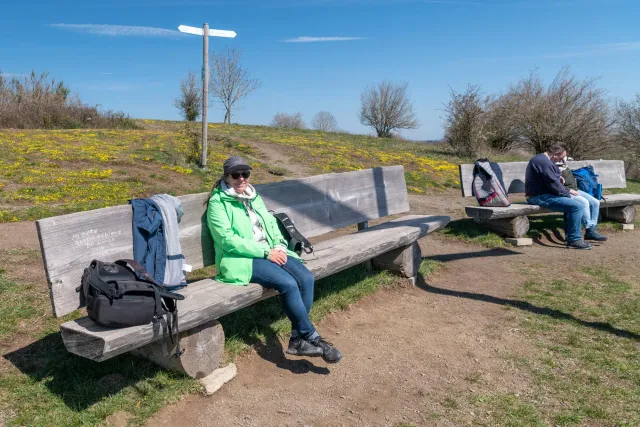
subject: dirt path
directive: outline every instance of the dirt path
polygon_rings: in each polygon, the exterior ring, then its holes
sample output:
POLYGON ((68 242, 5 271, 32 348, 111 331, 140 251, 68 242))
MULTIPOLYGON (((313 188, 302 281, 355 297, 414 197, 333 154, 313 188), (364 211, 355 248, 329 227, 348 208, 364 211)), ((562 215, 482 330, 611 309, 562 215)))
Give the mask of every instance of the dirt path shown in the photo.
POLYGON ((234 138, 234 140, 250 145, 257 149, 260 154, 257 158, 262 162, 282 168, 287 172, 284 174, 285 179, 303 178, 317 174, 317 171, 310 167, 300 163, 293 161, 291 154, 291 147, 284 146, 277 144, 272 144, 262 141, 249 140, 240 138, 234 138))
MULTIPOLYGON (((316 359, 308 361, 284 356, 281 347, 284 343, 271 345, 268 352, 252 353, 237 360, 238 376, 211 397, 191 396, 159 413, 148 424, 156 426, 181 424, 203 426, 273 426, 395 425, 402 422, 420 425, 457 425, 484 418, 487 414, 475 414, 467 402, 473 394, 509 392, 526 396, 531 386, 529 378, 510 361, 519 354, 535 352, 513 324, 513 311, 504 309, 505 302, 528 277, 523 273, 526 269, 570 277, 586 266, 606 264, 611 268, 638 258, 640 254, 635 233, 615 233, 605 249, 597 248, 590 252, 559 250, 538 245, 521 250, 503 249, 492 250, 435 236, 422 240, 423 254, 445 263, 444 268, 418 287, 405 287, 382 291, 359 302, 346 311, 332 314, 319 325, 319 330, 336 344, 346 356, 338 365, 327 365, 316 359)), ((634 266, 627 273, 630 277, 640 272, 640 267, 634 266)))

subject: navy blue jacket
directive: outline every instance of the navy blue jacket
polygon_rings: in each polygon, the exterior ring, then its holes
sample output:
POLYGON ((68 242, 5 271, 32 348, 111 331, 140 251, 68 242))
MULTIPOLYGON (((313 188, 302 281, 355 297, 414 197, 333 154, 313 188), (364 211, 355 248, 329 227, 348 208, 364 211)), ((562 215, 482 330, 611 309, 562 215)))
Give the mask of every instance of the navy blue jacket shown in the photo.
POLYGON ((166 261, 166 248, 163 219, 160 209, 152 199, 131 199, 129 202, 132 206, 133 212, 133 218, 132 222, 133 232, 133 245, 134 259, 144 266, 147 271, 158 283, 162 284, 164 280, 166 261))
POLYGON ((544 194, 552 194, 565 197, 570 197, 569 189, 560 182, 561 172, 559 168, 543 152, 533 157, 527 166, 525 176, 525 191, 526 197, 532 197, 544 194))

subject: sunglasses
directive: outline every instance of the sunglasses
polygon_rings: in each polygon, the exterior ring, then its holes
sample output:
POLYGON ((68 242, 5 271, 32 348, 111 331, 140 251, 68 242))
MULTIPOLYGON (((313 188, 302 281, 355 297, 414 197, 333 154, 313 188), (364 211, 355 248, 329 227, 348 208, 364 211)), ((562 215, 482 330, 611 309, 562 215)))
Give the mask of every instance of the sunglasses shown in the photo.
POLYGON ((241 176, 246 179, 248 179, 251 173, 250 171, 246 171, 244 172, 231 173, 230 175, 231 177, 236 180, 240 178, 241 176))

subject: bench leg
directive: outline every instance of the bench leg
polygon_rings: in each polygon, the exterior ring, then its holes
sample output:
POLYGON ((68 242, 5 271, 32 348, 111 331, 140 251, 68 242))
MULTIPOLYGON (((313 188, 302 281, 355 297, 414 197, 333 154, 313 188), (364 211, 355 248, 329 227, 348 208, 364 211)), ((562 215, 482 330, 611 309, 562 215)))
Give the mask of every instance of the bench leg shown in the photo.
POLYGON ((474 219, 474 221, 501 235, 514 238, 520 238, 525 237, 529 229, 529 221, 527 216, 516 216, 518 217, 487 220, 480 220, 474 219))
MULTIPOLYGON (((224 361, 224 346, 225 338, 222 326, 218 321, 214 320, 180 333, 180 345, 184 352, 181 357, 164 357, 162 350, 161 341, 156 341, 132 351, 136 355, 148 359, 164 368, 184 373, 190 377, 199 379, 208 376, 221 366, 224 361)), ((175 353, 175 347, 167 337, 167 344, 170 355, 175 353)))
POLYGON ((411 282, 415 285, 422 258, 420 246, 417 241, 410 244, 385 253, 377 257, 373 258, 372 263, 374 267, 381 269, 395 271, 399 273, 404 277, 409 278, 411 282))
POLYGON ((609 207, 601 208, 600 212, 603 219, 606 219, 622 223, 623 224, 632 224, 636 216, 636 207, 632 205, 631 206, 609 207))

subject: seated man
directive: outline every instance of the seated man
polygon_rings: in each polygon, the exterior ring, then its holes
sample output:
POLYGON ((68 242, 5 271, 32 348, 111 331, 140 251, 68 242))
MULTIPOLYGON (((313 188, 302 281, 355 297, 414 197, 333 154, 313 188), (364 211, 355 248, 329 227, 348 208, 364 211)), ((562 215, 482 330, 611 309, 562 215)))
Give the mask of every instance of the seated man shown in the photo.
POLYGON ((592 249, 592 245, 586 242, 582 238, 581 228, 584 206, 582 202, 570 197, 580 195, 577 191, 565 187, 561 180, 561 171, 555 163, 566 157, 566 149, 558 144, 553 144, 543 153, 538 154, 532 158, 527 166, 525 176, 525 192, 528 204, 534 204, 553 211, 564 213, 566 243, 568 248, 588 250, 592 249))
POLYGON ((580 194, 577 196, 572 195, 571 197, 582 202, 584 204, 584 208, 582 222, 586 231, 584 240, 605 241, 609 239, 605 236, 600 234, 597 228, 600 206, 600 201, 584 191, 578 189, 577 182, 567 164, 568 159, 566 157, 557 163, 556 164, 562 172, 561 181, 566 187, 576 191, 580 194))

